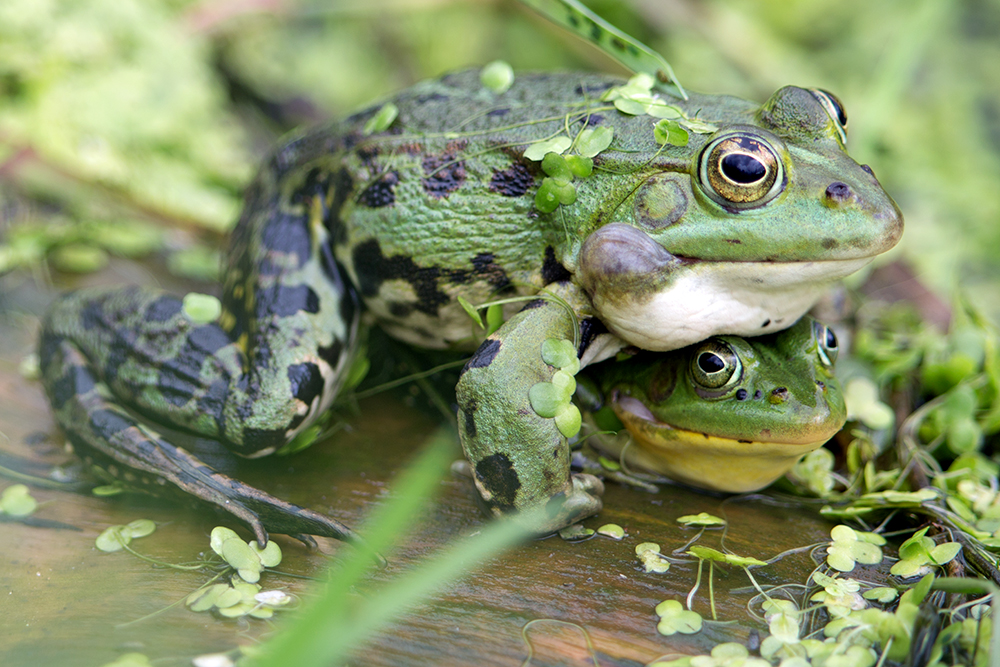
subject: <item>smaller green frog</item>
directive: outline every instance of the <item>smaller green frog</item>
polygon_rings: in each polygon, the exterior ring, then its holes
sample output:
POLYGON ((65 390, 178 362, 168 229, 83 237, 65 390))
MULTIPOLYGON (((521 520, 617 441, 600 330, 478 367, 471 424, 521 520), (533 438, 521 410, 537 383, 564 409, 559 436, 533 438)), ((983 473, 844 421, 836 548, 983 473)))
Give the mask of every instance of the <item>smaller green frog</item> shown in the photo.
POLYGON ((791 328, 777 333, 755 338, 721 336, 669 353, 641 353, 624 362, 610 362, 595 367, 592 374, 602 389, 608 405, 594 413, 599 427, 614 430, 624 426, 632 438, 603 438, 597 446, 623 458, 627 463, 702 489, 735 493, 756 491, 770 484, 790 469, 802 456, 826 443, 846 422, 846 410, 841 388, 832 371, 838 354, 838 340, 830 328, 806 316, 791 328))

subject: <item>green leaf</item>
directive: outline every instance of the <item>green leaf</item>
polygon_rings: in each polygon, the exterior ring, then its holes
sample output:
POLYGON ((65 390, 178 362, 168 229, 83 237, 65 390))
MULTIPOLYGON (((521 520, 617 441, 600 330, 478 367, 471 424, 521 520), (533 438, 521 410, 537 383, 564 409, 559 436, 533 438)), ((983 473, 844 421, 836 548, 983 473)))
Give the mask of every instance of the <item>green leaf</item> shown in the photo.
POLYGON ((686 634, 698 633, 702 628, 703 618, 696 612, 684 609, 679 601, 673 600, 666 600, 656 605, 656 612, 660 619, 657 626, 657 630, 661 635, 669 636, 677 633, 686 634))
POLYGON ((206 588, 197 590, 186 597, 185 604, 193 611, 198 612, 207 611, 213 608, 221 595, 226 591, 231 590, 230 586, 226 584, 215 584, 206 588))
POLYGON ((684 116, 682 110, 676 106, 665 102, 659 99, 655 99, 647 106, 647 114, 653 117, 663 119, 682 119, 684 116))
POLYGON ((95 542, 96 547, 103 552, 109 553, 122 550, 131 540, 131 536, 124 531, 125 527, 120 525, 114 525, 104 530, 98 537, 95 542))
POLYGON ((367 120, 362 129, 362 134, 367 136, 377 132, 382 132, 388 129, 396 118, 398 114, 398 107, 390 101, 381 107, 376 114, 367 120))
POLYGON ((112 662, 104 665, 101 667, 153 667, 148 657, 143 654, 135 652, 131 652, 122 655, 112 662))
POLYGON ((486 312, 487 335, 490 335, 498 330, 503 325, 504 321, 503 309, 501 305, 497 304, 494 304, 487 307, 486 312))
POLYGON ((210 537, 210 546, 213 551, 221 557, 223 555, 222 550, 222 546, 224 542, 230 539, 239 539, 239 536, 231 529, 221 526, 217 526, 212 531, 210 537))
POLYGON ((931 550, 930 555, 933 562, 938 565, 943 565, 949 562, 956 557, 962 548, 961 544, 954 542, 948 542, 936 546, 931 550))
POLYGON ((84 244, 71 244, 60 246, 50 253, 50 259, 55 267, 62 271, 77 273, 87 273, 97 271, 105 267, 109 261, 108 253, 101 248, 84 244))
POLYGON ((219 299, 211 295, 196 293, 191 292, 185 295, 182 302, 182 308, 185 315, 196 324, 206 324, 214 321, 221 315, 221 303, 219 299))
POLYGON ((529 389, 529 401, 533 410, 541 417, 546 418, 554 418, 559 407, 563 404, 563 397, 557 391, 551 382, 538 382, 529 389))
POLYGON ((741 567, 762 566, 768 563, 752 557, 745 557, 732 554, 726 554, 708 547, 698 546, 691 546, 687 553, 701 559, 724 563, 734 565, 741 567))
POLYGON ((648 102, 644 102, 628 97, 620 97, 614 100, 613 105, 620 111, 628 115, 645 115, 648 106, 648 102))
POLYGON ((23 484, 15 484, 6 488, 0 495, 0 513, 6 514, 10 516, 19 517, 27 516, 34 512, 38 505, 37 501, 30 495, 28 487, 23 484))
POLYGON ((545 178, 537 191, 534 204, 538 210, 543 213, 550 213, 559 207, 559 195, 557 189, 557 184, 550 178, 545 178))
POLYGON ((592 159, 588 157, 583 157, 576 155, 570 155, 565 157, 565 163, 572 175, 578 178, 587 178, 592 174, 594 165, 592 159))
POLYGON ((577 406, 570 404, 561 406, 555 415, 555 422, 558 429, 563 436, 567 438, 571 438, 579 433, 582 423, 582 416, 577 406))
POLYGON ((244 581, 253 583, 258 582, 262 568, 261 561, 257 554, 248 544, 238 537, 225 540, 221 546, 221 555, 228 564, 233 567, 244 581))
POLYGON ((876 601, 885 604, 890 603, 898 597, 898 592, 896 589, 888 587, 876 587, 864 592, 862 595, 865 599, 876 601))
POLYGON ((604 524, 597 529, 597 534, 605 536, 615 540, 621 540, 625 537, 625 532, 623 528, 616 524, 604 524))
POLYGON ((265 567, 275 567, 280 564, 282 557, 282 553, 278 544, 274 541, 270 540, 265 548, 261 549, 256 540, 249 542, 250 548, 255 552, 259 559, 261 564, 265 567))
POLYGON ((527 146, 524 152, 523 156, 527 159, 534 161, 540 161, 549 153, 562 154, 569 148, 572 143, 571 138, 561 135, 549 139, 536 142, 527 146))
POLYGON ((138 519, 140 520, 135 520, 123 527, 123 532, 127 532, 132 539, 143 537, 153 533, 156 528, 155 522, 145 519, 138 519))
POLYGON ((563 156, 553 152, 549 152, 544 156, 541 163, 542 169, 548 176, 552 177, 562 183, 572 181, 573 175, 566 160, 563 156))
POLYGON ((580 132, 577 141, 576 149, 579 154, 585 158, 592 158, 604 151, 609 147, 613 139, 614 133, 613 128, 602 125, 595 128, 586 128, 580 132))
POLYGON ((703 512, 696 515, 684 515, 675 520, 679 523, 686 526, 724 526, 727 522, 722 518, 703 512))
POLYGON ((457 299, 459 303, 468 316, 482 329, 486 328, 480 315, 477 308, 470 303, 462 296, 458 296, 457 299))
POLYGON ((544 362, 559 369, 565 369, 571 367, 575 364, 578 368, 579 362, 575 347, 571 341, 563 339, 548 338, 543 341, 541 348, 541 357, 544 362))
POLYGON ((654 139, 658 144, 663 145, 667 144, 679 146, 685 146, 689 141, 689 134, 676 120, 662 119, 654 127, 654 139))
POLYGON ((513 83, 515 78, 513 69, 509 64, 502 60, 496 60, 485 65, 481 71, 480 76, 480 80, 483 85, 495 93, 501 94, 507 91, 513 83))

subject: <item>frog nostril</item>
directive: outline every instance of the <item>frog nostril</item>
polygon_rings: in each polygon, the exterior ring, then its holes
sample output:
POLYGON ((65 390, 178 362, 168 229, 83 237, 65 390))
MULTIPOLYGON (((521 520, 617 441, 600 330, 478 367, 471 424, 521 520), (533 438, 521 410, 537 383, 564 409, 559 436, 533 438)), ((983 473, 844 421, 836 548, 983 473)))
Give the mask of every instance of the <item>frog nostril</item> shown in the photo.
POLYGON ((851 199, 853 195, 853 192, 848 184, 841 182, 832 182, 827 188, 825 194, 828 201, 836 204, 843 203, 851 199))

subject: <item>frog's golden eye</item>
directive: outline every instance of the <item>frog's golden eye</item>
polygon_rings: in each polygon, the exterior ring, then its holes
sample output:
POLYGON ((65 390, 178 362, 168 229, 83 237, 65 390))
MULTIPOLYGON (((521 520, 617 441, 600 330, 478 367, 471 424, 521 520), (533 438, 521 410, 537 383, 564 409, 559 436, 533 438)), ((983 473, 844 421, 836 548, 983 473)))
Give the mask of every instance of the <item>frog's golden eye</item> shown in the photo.
POLYGON ((839 354, 839 342, 833 330, 827 326, 819 322, 813 322, 814 335, 817 342, 818 353, 823 364, 829 367, 833 366, 837 359, 839 354))
POLYGON ((691 360, 691 375, 696 384, 704 388, 714 390, 724 389, 739 382, 742 376, 742 363, 731 347, 721 340, 711 339, 698 346, 691 360))
POLYGON ((702 154, 700 180, 707 193, 714 199, 728 208, 751 208, 762 206, 779 193, 784 186, 783 166, 774 149, 760 138, 746 134, 736 134, 718 138, 707 146, 702 154))
POLYGON ((822 89, 810 89, 810 91, 819 102, 834 121, 837 131, 842 143, 846 144, 847 138, 848 119, 845 108, 837 96, 830 92, 822 89))

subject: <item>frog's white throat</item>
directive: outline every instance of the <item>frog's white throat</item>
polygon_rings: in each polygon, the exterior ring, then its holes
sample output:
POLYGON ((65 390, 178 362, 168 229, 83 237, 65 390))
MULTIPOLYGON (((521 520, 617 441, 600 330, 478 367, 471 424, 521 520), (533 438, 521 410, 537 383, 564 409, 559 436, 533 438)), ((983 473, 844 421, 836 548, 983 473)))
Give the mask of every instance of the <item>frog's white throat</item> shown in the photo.
POLYGON ((854 259, 807 262, 702 262, 683 271, 663 289, 651 295, 605 295, 598 292, 593 295, 594 305, 609 329, 627 343, 652 351, 678 349, 716 335, 756 336, 784 329, 793 324, 811 307, 833 282, 856 271, 871 261, 872 257, 854 259))

